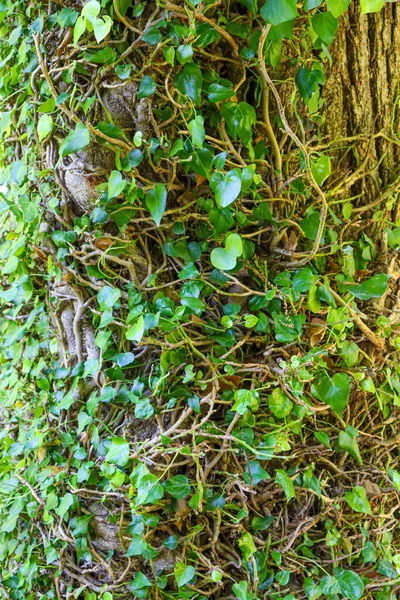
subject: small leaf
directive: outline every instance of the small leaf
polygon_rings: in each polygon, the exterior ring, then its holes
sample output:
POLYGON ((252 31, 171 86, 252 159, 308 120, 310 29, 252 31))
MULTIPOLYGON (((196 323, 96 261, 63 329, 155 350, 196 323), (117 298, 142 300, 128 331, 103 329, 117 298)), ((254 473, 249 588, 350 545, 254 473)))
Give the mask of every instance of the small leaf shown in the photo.
POLYGON ((311 170, 315 180, 319 186, 322 186, 325 180, 330 176, 331 172, 331 161, 329 157, 325 155, 321 155, 316 161, 311 159, 311 170))
POLYGON ((319 400, 327 404, 341 417, 342 417, 344 409, 348 402, 350 391, 350 381, 349 376, 345 373, 335 373, 331 379, 325 372, 317 376, 312 387, 312 391, 319 400))
POLYGON ((261 16, 266 22, 276 26, 293 19, 297 16, 296 0, 268 0, 261 9, 261 16))
POLYGON ((127 330, 126 335, 126 339, 137 342, 140 342, 143 336, 144 330, 144 318, 141 314, 135 324, 127 330))
POLYGON ((51 116, 47 114, 44 114, 39 118, 37 126, 38 140, 41 141, 47 137, 51 132, 53 128, 53 121, 51 116))
POLYGON ((366 14, 378 12, 381 10, 384 5, 384 0, 360 0, 362 14, 366 14))
POLYGON ((340 431, 338 438, 338 444, 340 448, 346 451, 357 460, 360 465, 362 464, 362 460, 359 448, 356 439, 359 434, 357 430, 351 426, 347 426, 345 431, 340 431))
POLYGON ((350 0, 326 0, 326 4, 329 10, 335 18, 337 18, 346 11, 350 3, 350 0))
POLYGON ((195 575, 195 571, 194 567, 190 565, 186 565, 182 561, 178 561, 174 567, 174 573, 176 582, 178 587, 182 587, 191 581, 195 575))
POLYGON ((361 300, 368 300, 372 298, 379 298, 385 293, 390 277, 389 275, 381 273, 376 275, 360 284, 355 286, 348 286, 348 290, 352 295, 361 300))
POLYGON ((153 94, 156 90, 156 85, 152 78, 150 76, 146 75, 145 75, 142 79, 140 83, 137 99, 141 100, 140 99, 148 97, 153 94))
POLYGON ((318 12, 313 16, 312 21, 312 27, 315 32, 324 43, 327 46, 329 46, 333 39, 337 28, 337 19, 328 11, 323 12, 318 12))
POLYGON ((174 86, 184 95, 186 95, 196 104, 200 104, 201 100, 201 93, 203 81, 203 77, 199 65, 192 63, 187 63, 184 67, 175 77, 173 81, 174 86))
POLYGON ((274 415, 278 418, 282 419, 289 415, 292 410, 293 406, 292 402, 289 397, 278 387, 273 390, 268 399, 268 404, 269 408, 274 415))
POLYGON ((236 200, 240 193, 241 189, 241 178, 239 169, 235 168, 227 173, 216 172, 212 174, 210 184, 211 189, 215 194, 216 203, 221 208, 227 207, 236 200))
POLYGON ((115 288, 108 286, 103 286, 97 295, 97 299, 99 303, 101 310, 112 309, 118 301, 121 295, 121 291, 117 288, 115 288))
POLYGON ((121 174, 118 170, 113 170, 110 175, 108 183, 108 199, 110 200, 120 195, 123 191, 127 182, 122 178, 121 174))
POLYGON ((247 146, 251 139, 252 135, 252 128, 256 122, 256 113, 254 108, 249 104, 245 102, 241 102, 238 104, 234 102, 230 102, 223 105, 221 109, 221 114, 226 121, 229 132, 235 140, 238 136, 243 143, 247 146))
POLYGON ((372 514, 371 506, 367 497, 366 490, 361 486, 354 486, 351 491, 345 493, 345 499, 349 505, 354 511, 368 514, 372 514))
POLYGON ((287 475, 285 471, 281 469, 276 470, 276 475, 275 480, 277 484, 281 486, 285 494, 287 501, 289 501, 296 496, 294 486, 292 480, 287 475))
POLYGON ((310 70, 306 68, 302 68, 296 73, 295 80, 296 84, 299 90, 300 95, 305 102, 308 103, 314 93, 320 85, 324 85, 325 81, 325 78, 323 74, 320 70, 310 70))
POLYGON ((209 86, 208 91, 208 100, 214 103, 219 102, 223 100, 228 99, 236 93, 231 89, 227 87, 214 83, 209 86))
POLYGON ((360 576, 356 573, 350 570, 347 570, 336 568, 335 573, 340 589, 341 595, 345 598, 349 598, 349 600, 358 600, 362 597, 365 587, 364 583, 360 576))
POLYGON ((94 33, 97 43, 100 43, 107 36, 111 29, 112 25, 112 19, 108 16, 99 19, 95 19, 92 23, 93 23, 93 27, 94 33))
POLYGON ((159 183, 153 188, 148 191, 145 198, 146 204, 156 225, 160 225, 162 218, 166 208, 167 191, 163 184, 159 183))
POLYGON ((163 486, 168 493, 175 499, 183 499, 187 497, 190 493, 190 486, 188 482, 188 478, 183 475, 177 475, 164 482, 163 486))
POLYGON ((188 123, 188 128, 190 133, 192 137, 192 142, 195 147, 202 148, 205 137, 204 118, 199 115, 197 117, 188 123))
POLYGON ((76 152, 84 148, 89 145, 90 141, 90 132, 85 126, 81 124, 77 124, 76 129, 67 136, 63 141, 60 146, 60 156, 63 157, 76 152))
POLYGON ((125 439, 118 437, 113 437, 111 440, 111 444, 106 455, 105 460, 110 463, 122 467, 126 465, 129 460, 130 448, 128 443, 125 439))

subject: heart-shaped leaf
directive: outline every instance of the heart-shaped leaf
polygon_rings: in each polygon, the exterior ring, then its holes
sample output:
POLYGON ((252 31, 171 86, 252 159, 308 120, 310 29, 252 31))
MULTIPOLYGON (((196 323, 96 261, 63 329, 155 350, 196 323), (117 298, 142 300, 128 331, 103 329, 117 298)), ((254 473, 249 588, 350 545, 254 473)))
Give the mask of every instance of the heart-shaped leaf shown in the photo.
POLYGON ((327 404, 341 417, 349 398, 350 388, 350 381, 349 376, 345 373, 337 373, 331 378, 325 373, 321 373, 316 379, 312 387, 312 393, 321 401, 327 404))
POLYGON ((236 267, 236 259, 243 253, 243 245, 241 237, 237 234, 229 234, 225 241, 225 248, 216 248, 212 250, 210 257, 211 262, 214 267, 221 270, 230 270, 236 267))
POLYGON ((112 25, 112 19, 108 16, 103 17, 105 18, 95 19, 92 21, 94 32, 97 43, 99 43, 107 36, 111 29, 112 25))
POLYGON ((261 9, 261 17, 267 22, 273 25, 280 25, 280 24, 293 19, 297 16, 296 0, 268 0, 261 9))
POLYGON ((210 186, 215 195, 216 202, 219 207, 223 208, 229 205, 236 200, 240 193, 241 187, 241 178, 239 169, 234 169, 225 174, 220 172, 213 173, 211 177, 210 186))
POLYGON ((90 133, 88 129, 83 125, 77 123, 76 129, 67 136, 63 141, 60 146, 60 156, 64 157, 72 153, 74 153, 86 147, 90 142, 90 133))
POLYGON ((108 200, 112 199, 120 195, 123 191, 127 182, 122 178, 121 174, 118 170, 113 170, 110 175, 108 183, 108 200))
POLYGON ((157 225, 160 225, 161 220, 163 215, 165 211, 166 205, 167 192, 165 186, 159 183, 154 188, 149 190, 146 195, 146 205, 150 212, 153 219, 157 225))
POLYGON ((306 68, 301 68, 296 74, 295 78, 296 84, 299 90, 301 96, 303 100, 307 103, 310 99, 313 94, 318 88, 319 85, 323 85, 325 82, 325 78, 322 72, 318 70, 311 71, 306 68))

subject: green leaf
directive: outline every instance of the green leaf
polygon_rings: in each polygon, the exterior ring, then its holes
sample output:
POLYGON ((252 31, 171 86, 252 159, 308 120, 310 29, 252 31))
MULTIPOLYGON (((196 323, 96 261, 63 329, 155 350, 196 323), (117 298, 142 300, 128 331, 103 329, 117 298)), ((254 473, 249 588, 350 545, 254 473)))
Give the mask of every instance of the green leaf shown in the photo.
POLYGON ((362 464, 362 460, 357 441, 356 440, 359 434, 357 430, 351 426, 348 425, 345 431, 340 431, 338 438, 338 444, 340 448, 346 451, 357 460, 360 465, 362 464))
POLYGON ((372 298, 380 298, 385 292, 387 288, 388 282, 391 276, 381 273, 383 274, 378 274, 358 285, 354 286, 348 286, 348 290, 352 295, 361 300, 368 300, 372 298))
POLYGON ((159 226, 166 208, 167 191, 164 185, 158 182, 155 187, 149 190, 146 194, 146 205, 149 210, 154 221, 159 226))
POLYGON ((104 16, 103 18, 95 19, 92 21, 94 33, 97 43, 100 43, 107 36, 111 29, 113 21, 109 16, 104 16))
POLYGON ((128 442, 124 438, 116 437, 111 438, 111 444, 106 455, 105 460, 110 463, 122 467, 126 465, 129 460, 130 448, 128 442))
POLYGON ((39 141, 41 141, 47 137, 51 132, 53 128, 53 121, 51 116, 47 114, 42 114, 38 121, 37 128, 38 137, 39 141))
POLYGON ((188 45, 180 45, 176 50, 176 55, 178 62, 182 65, 186 64, 186 63, 191 61, 193 56, 193 48, 191 45, 187 44, 188 45))
POLYGON ((120 195, 123 191, 126 185, 126 181, 122 177, 121 173, 117 170, 113 170, 110 175, 108 182, 108 199, 110 200, 120 195))
POLYGON ((173 81, 174 86, 184 95, 186 95, 196 104, 200 104, 201 100, 201 93, 203 82, 203 78, 199 65, 192 63, 187 63, 184 67, 175 77, 173 81))
POLYGON ((208 100, 213 103, 219 102, 223 100, 228 99, 236 93, 232 89, 216 83, 214 83, 209 86, 208 93, 208 100))
POLYGON ((292 284, 293 290, 297 293, 303 293, 309 291, 316 283, 318 279, 318 276, 314 274, 309 268, 305 268, 295 273, 292 284))
POLYGON ((334 17, 337 18, 346 11, 349 5, 351 0, 326 0, 326 3, 327 7, 334 17))
POLYGON ((310 70, 306 68, 302 68, 296 73, 295 80, 296 84, 299 90, 300 95, 304 102, 308 103, 312 96, 319 86, 324 85, 325 81, 325 78, 323 74, 320 70, 310 70))
POLYGON ((268 0, 261 9, 261 16, 266 22, 276 26, 293 19, 298 15, 296 4, 296 0, 268 0))
POLYGON ((384 5, 384 0, 360 0, 362 14, 374 13, 380 11, 384 5))
POLYGON ((182 587, 191 581, 195 575, 195 570, 193 566, 187 565, 181 561, 178 561, 174 567, 174 573, 176 582, 178 587, 182 587))
POLYGON ((238 541, 238 545, 240 548, 246 561, 249 561, 250 559, 255 553, 257 549, 254 542, 253 538, 249 532, 245 532, 242 536, 238 541))
POLYGON ((318 585, 310 578, 306 577, 304 580, 304 591, 307 597, 307 600, 316 600, 322 595, 322 591, 319 585, 318 585))
POLYGON ((323 154, 316 160, 311 160, 311 170, 314 178, 318 185, 322 186, 325 180, 330 176, 331 172, 331 161, 329 157, 323 154))
POLYGON ((111 309, 117 303, 121 296, 121 292, 118 288, 114 288, 109 286, 103 286, 97 295, 97 299, 99 303, 101 310, 111 309))
POLYGON ((188 128, 190 133, 192 137, 192 142, 195 147, 202 148, 205 137, 204 118, 199 115, 197 117, 188 123, 188 128))
POLYGON ((365 588, 364 583, 360 576, 356 573, 352 571, 348 570, 340 569, 336 568, 335 571, 336 578, 339 585, 341 594, 344 598, 348 598, 351 600, 359 600, 362 596, 365 588))
POLYGON ((165 489, 173 498, 178 499, 183 499, 187 497, 190 493, 190 486, 188 482, 188 478, 183 475, 177 475, 162 483, 165 489))
POLYGON ((347 367, 352 367, 357 364, 359 356, 359 348, 356 343, 351 341, 345 340, 342 345, 340 351, 340 355, 347 367))
POLYGON ((312 19, 312 27, 315 32, 319 37, 325 44, 327 46, 329 46, 333 39, 336 31, 338 22, 336 18, 329 12, 321 12, 314 15, 312 19))
POLYGON ((137 342, 140 342, 143 336, 144 330, 144 318, 141 314, 138 319, 136 323, 127 330, 126 335, 126 339, 137 342))
POLYGON ((349 376, 345 373, 335 373, 331 379, 324 371, 324 373, 318 374, 312 387, 312 393, 321 401, 331 406, 335 413, 342 417, 344 409, 348 402, 350 391, 350 381, 349 376))
POLYGON ((152 78, 150 76, 146 75, 145 75, 142 79, 140 83, 137 99, 141 100, 140 99, 148 97, 153 94, 156 90, 156 85, 152 78))
POLYGON ((229 133, 236 139, 237 135, 246 147, 252 138, 252 128, 256 122, 256 113, 254 108, 246 102, 242 102, 238 103, 230 102, 223 105, 221 109, 221 114, 226 121, 229 133))
POLYGON ((225 208, 235 201, 239 195, 241 190, 241 177, 239 169, 236 168, 226 173, 217 172, 213 173, 211 177, 210 186, 215 195, 216 202, 219 208, 225 208))
POLYGON ((73 35, 73 40, 74 46, 76 46, 80 38, 84 33, 86 30, 85 18, 81 16, 79 16, 75 23, 73 35))
POLYGON ((276 469, 276 475, 275 480, 277 484, 281 486, 285 494, 287 501, 289 501, 296 496, 294 486, 292 480, 287 475, 285 471, 281 469, 276 469))
POLYGON ((76 152, 84 148, 89 145, 90 141, 90 132, 85 126, 81 124, 77 124, 76 129, 67 136, 63 141, 60 146, 60 155, 62 158, 68 155, 76 152))
POLYGON ((351 491, 345 493, 345 499, 349 505, 354 511, 368 514, 372 514, 371 506, 367 497, 366 490, 361 486, 354 486, 351 491))
POLYGON ((247 484, 255 486, 262 481, 270 479, 270 475, 266 472, 258 461, 250 461, 246 467, 244 475, 244 480, 247 484))
POLYGON ((237 411, 240 415, 244 415, 248 408, 257 408, 259 405, 259 394, 253 390, 240 389, 235 392, 234 397, 235 402, 231 410, 237 411))
POLYGON ((211 251, 210 258, 211 262, 214 267, 221 270, 232 270, 236 265, 236 259, 242 254, 243 248, 241 237, 237 234, 228 234, 225 241, 225 249, 221 248, 216 248, 211 251))
POLYGON ((400 473, 392 469, 389 469, 388 473, 391 480, 392 481, 395 488, 399 493, 400 491, 400 473))
POLYGON ((84 4, 81 14, 86 17, 88 18, 97 17, 100 12, 101 8, 101 7, 100 3, 96 0, 90 0, 84 4))
POLYGON ((248 582, 243 580, 238 583, 235 583, 232 587, 233 593, 234 591, 235 597, 239 600, 252 600, 254 599, 253 595, 249 592, 248 591, 248 582))
POLYGON ((268 400, 268 404, 269 408, 274 415, 278 418, 284 418, 289 415, 292 410, 293 406, 292 402, 289 398, 281 389, 282 388, 276 387, 269 396, 268 400))
POLYGON ((151 583, 147 576, 140 571, 136 573, 134 578, 132 582, 129 586, 130 590, 134 593, 135 596, 139 598, 142 597, 147 597, 145 596, 140 596, 135 593, 139 590, 147 590, 147 588, 151 587, 151 583))

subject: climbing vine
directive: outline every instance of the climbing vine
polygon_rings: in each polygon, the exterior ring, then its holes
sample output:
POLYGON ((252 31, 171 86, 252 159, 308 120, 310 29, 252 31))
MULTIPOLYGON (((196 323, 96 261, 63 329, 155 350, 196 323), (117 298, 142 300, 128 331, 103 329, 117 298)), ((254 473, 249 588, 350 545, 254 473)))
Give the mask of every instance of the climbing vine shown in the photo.
POLYGON ((0 598, 20 600, 73 598, 115 600, 120 598, 278 600, 373 597, 382 600, 394 597, 400 581, 398 411, 400 405, 398 256, 400 241, 399 169, 385 183, 379 173, 382 160, 399 149, 397 98, 388 130, 360 131, 335 139, 327 135, 326 84, 336 57, 331 47, 338 27, 348 18, 373 28, 382 14, 399 8, 382 0, 304 0, 240 0, 231 2, 98 0, 41 2, 0 1, 0 230, 0 342, 0 461, 0 598), (389 147, 374 163, 371 146, 383 140, 389 147))

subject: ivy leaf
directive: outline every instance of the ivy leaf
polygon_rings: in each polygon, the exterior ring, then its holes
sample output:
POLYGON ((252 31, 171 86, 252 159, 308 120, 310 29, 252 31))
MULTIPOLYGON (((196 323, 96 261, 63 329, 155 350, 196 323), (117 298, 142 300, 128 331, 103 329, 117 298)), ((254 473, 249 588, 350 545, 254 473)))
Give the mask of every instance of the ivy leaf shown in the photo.
POLYGON ((109 16, 104 16, 103 18, 95 19, 92 21, 94 33, 97 43, 100 43, 107 36, 111 29, 113 21, 109 16))
POLYGON ((306 68, 302 68, 296 73, 295 80, 296 84, 299 90, 300 95, 306 104, 308 102, 314 93, 320 85, 324 85, 325 81, 325 78, 323 74, 320 70, 310 70, 306 68))
POLYGON ((240 389, 235 392, 234 397, 235 402, 231 410, 236 410, 240 415, 244 415, 248 408, 257 408, 259 405, 259 394, 253 390, 240 389))
POLYGON ((215 199, 218 207, 223 208, 227 207, 235 201, 239 195, 241 190, 241 178, 239 169, 235 168, 227 173, 216 172, 211 175, 210 186, 215 195, 215 199))
POLYGON ((202 115, 198 115, 197 117, 188 123, 188 128, 190 133, 192 137, 192 142, 194 147, 202 148, 205 137, 204 119, 202 115))
POLYGON ((39 118, 37 126, 38 140, 41 141, 47 137, 51 132, 53 128, 53 121, 51 116, 47 114, 44 114, 39 118))
POLYGON ((164 482, 163 486, 168 493, 175 499, 183 499, 187 497, 190 493, 190 486, 188 482, 188 478, 183 475, 177 475, 164 482))
POLYGON ((350 381, 349 376, 345 373, 335 373, 331 379, 325 372, 317 376, 312 387, 312 393, 321 401, 331 406, 335 413, 342 417, 344 409, 348 402, 350 391, 350 381))
POLYGON ((140 342, 143 336, 144 330, 144 318, 141 314, 138 319, 136 323, 127 330, 126 335, 126 339, 137 342, 140 342))
POLYGON ((235 583, 232 587, 233 593, 234 591, 235 597, 239 600, 253 600, 253 596, 248 590, 248 582, 243 580, 238 583, 235 583))
POLYGON ((153 219, 157 226, 159 226, 166 208, 166 204, 167 192, 165 186, 160 183, 153 188, 149 190, 146 194, 146 205, 150 212, 153 219))
POLYGON ((210 255, 211 262, 214 267, 221 270, 232 270, 236 265, 236 261, 243 251, 243 246, 241 238, 238 234, 229 234, 225 241, 225 248, 214 248, 210 255))
POLYGON ((325 155, 321 154, 317 160, 311 160, 311 170, 315 180, 319 186, 322 186, 325 180, 330 176, 331 172, 331 161, 329 157, 325 155))
POLYGON ((182 587, 188 583, 192 580, 195 574, 195 570, 193 566, 189 565, 185 565, 182 561, 178 561, 174 567, 174 573, 176 582, 178 587, 182 587))
POLYGON ((153 94, 156 90, 156 85, 152 78, 150 76, 146 75, 142 78, 142 79, 140 83, 139 90, 137 95, 137 99, 142 99, 148 97, 153 94))
POLYGON ((252 135, 252 128, 256 122, 256 113, 254 108, 246 102, 240 102, 239 104, 232 102, 228 102, 221 107, 221 114, 226 121, 229 132, 235 140, 238 136, 243 143, 247 146, 251 139, 252 135))
POLYGON ((99 303, 101 311, 113 308, 118 301, 121 295, 121 291, 117 288, 115 288, 108 286, 103 286, 97 295, 97 299, 99 303))
POLYGON ((346 570, 338 568, 335 568, 334 570, 337 581, 339 585, 341 594, 344 598, 348 598, 351 600, 359 600, 362 596, 365 588, 364 583, 360 576, 356 573, 350 570, 346 570))
POLYGON ((89 145, 90 141, 90 132, 85 126, 81 124, 77 124, 76 129, 69 134, 63 141, 60 146, 60 155, 62 158, 70 154, 75 153, 89 145))
POLYGON ((199 65, 192 63, 187 63, 184 67, 175 77, 173 81, 174 86, 184 95, 186 95, 196 104, 200 104, 201 100, 201 93, 203 82, 203 78, 199 65))
POLYGON ((384 273, 375 275, 371 278, 361 284, 354 286, 349 286, 348 290, 352 295, 361 300, 368 300, 372 298, 379 298, 385 293, 388 283, 390 276, 384 273))
POLYGON ((345 431, 340 431, 338 438, 338 444, 340 448, 346 451, 357 460, 360 465, 362 464, 362 460, 359 448, 356 439, 359 434, 357 430, 351 426, 348 425, 345 431))
POLYGON ((275 480, 277 484, 281 486, 285 494, 287 501, 289 501, 296 496, 296 495, 293 483, 284 470, 280 469, 276 469, 276 475, 275 480))
POLYGON ((208 93, 208 100, 213 103, 219 102, 223 100, 228 99, 233 96, 235 92, 231 89, 222 85, 214 83, 209 86, 208 93))
POLYGON ((120 195, 123 191, 127 182, 122 178, 121 174, 118 170, 113 170, 110 175, 108 182, 108 199, 110 200, 120 195))
POLYGON ((111 444, 106 455, 105 460, 110 463, 122 467, 126 465, 129 460, 130 448, 128 442, 124 438, 116 437, 111 438, 111 444))
POLYGON ((315 14, 312 19, 312 27, 315 32, 324 43, 329 46, 333 39, 336 31, 338 22, 336 18, 328 11, 315 14))
POLYGON ((276 387, 269 396, 268 400, 268 404, 269 408, 274 415, 278 418, 282 419, 289 415, 293 408, 293 404, 289 397, 280 389, 282 388, 276 387))
POLYGON ((384 0, 360 0, 362 14, 366 14, 378 12, 381 10, 384 5, 384 0))
POLYGON ((389 469, 388 473, 391 480, 396 490, 400 492, 400 473, 392 469, 389 469))
POLYGON ((307 600, 317 600, 322 594, 323 593, 319 585, 318 585, 310 578, 306 577, 304 580, 304 591, 307 597, 307 600))
POLYGON ((327 7, 334 17, 337 18, 346 11, 350 3, 350 0, 326 0, 326 3, 327 7))
POLYGON ((296 0, 268 0, 261 9, 261 16, 266 22, 276 26, 293 19, 297 16, 296 0))
POLYGON ((351 491, 345 493, 345 500, 354 511, 368 514, 372 514, 371 506, 367 497, 366 490, 361 486, 354 486, 351 491))

